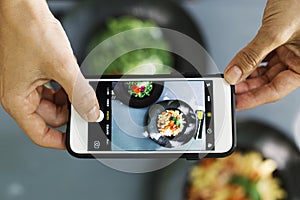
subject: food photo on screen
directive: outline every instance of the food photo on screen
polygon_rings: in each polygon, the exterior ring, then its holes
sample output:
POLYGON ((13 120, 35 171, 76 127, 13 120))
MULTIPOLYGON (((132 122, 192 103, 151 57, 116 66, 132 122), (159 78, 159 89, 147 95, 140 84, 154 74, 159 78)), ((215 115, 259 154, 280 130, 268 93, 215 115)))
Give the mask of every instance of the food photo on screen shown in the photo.
POLYGON ((213 128, 213 123, 205 117, 211 117, 212 110, 211 105, 206 103, 206 96, 210 95, 207 86, 207 82, 200 80, 170 80, 161 81, 151 81, 147 80, 139 81, 114 81, 110 82, 106 81, 94 82, 89 83, 94 87, 99 98, 100 105, 103 109, 104 113, 108 113, 109 120, 105 120, 99 123, 89 123, 89 138, 93 139, 97 137, 106 137, 107 142, 107 146, 96 150, 129 151, 176 151, 183 150, 196 151, 213 150, 214 146, 214 141, 210 141, 210 145, 207 147, 206 128, 209 127, 213 128))

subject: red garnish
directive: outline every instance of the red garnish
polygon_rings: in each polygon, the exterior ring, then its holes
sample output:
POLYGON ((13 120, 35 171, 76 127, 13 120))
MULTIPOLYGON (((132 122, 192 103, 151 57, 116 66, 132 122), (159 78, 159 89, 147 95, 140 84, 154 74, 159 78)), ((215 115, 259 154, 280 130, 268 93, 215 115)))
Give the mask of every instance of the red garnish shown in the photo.
POLYGON ((140 92, 144 92, 145 90, 145 86, 141 86, 140 88, 140 92))
POLYGON ((137 94, 141 93, 140 92, 140 89, 138 88, 137 88, 133 91, 137 94))
POLYGON ((137 86, 133 84, 132 86, 132 90, 134 93, 137 88, 138 90, 138 86, 137 86))

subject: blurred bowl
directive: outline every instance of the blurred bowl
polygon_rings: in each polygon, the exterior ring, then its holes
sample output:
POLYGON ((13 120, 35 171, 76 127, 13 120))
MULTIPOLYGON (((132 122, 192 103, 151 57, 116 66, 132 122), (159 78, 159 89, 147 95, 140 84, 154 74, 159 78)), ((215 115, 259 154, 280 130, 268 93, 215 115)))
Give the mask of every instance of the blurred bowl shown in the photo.
MULTIPOLYGON (((174 1, 168 0, 163 1, 155 0, 121 0, 99 1, 95 0, 93 1, 85 1, 79 5, 77 9, 72 12, 63 19, 62 23, 66 31, 79 63, 81 64, 87 55, 86 51, 87 47, 91 40, 99 31, 99 29, 103 28, 107 19, 125 15, 132 16, 141 19, 150 20, 155 22, 160 27, 174 30, 184 34, 192 38, 204 47, 203 38, 200 31, 193 20, 181 6, 174 1)), ((174 54, 174 68, 180 72, 185 73, 200 73, 192 65, 183 58, 174 54)), ((170 36, 166 38, 172 49, 181 49, 181 51, 191 51, 190 46, 179 44, 178 41, 170 36)), ((206 66, 206 58, 202 58, 199 54, 194 56, 199 60, 197 66, 206 66)))
MULTIPOLYGON (((237 124, 238 142, 238 146, 237 150, 248 151, 256 151, 262 154, 263 158, 269 158, 275 161, 277 165, 277 169, 274 175, 279 178, 282 182, 283 187, 286 191, 288 195, 288 200, 296 200, 300 199, 300 192, 299 188, 300 180, 300 153, 294 142, 288 138, 280 131, 266 124, 255 121, 245 121, 237 124)), ((156 173, 152 183, 155 187, 152 199, 163 200, 171 199, 176 200, 184 200, 187 184, 187 178, 192 167, 199 163, 199 161, 189 161, 179 160, 172 165, 156 173)))

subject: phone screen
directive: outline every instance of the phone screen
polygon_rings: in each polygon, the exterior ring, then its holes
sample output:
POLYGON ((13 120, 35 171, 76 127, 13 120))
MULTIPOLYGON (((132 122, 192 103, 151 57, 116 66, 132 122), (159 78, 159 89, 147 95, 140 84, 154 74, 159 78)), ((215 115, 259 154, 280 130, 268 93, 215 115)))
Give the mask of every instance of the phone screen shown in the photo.
POLYGON ((209 80, 182 80, 164 79, 163 81, 155 80, 151 80, 134 81, 130 80, 108 81, 90 81, 90 85, 95 89, 96 93, 101 109, 104 114, 104 119, 98 123, 88 123, 88 140, 87 151, 172 151, 213 151, 215 147, 213 95, 213 81, 209 80))

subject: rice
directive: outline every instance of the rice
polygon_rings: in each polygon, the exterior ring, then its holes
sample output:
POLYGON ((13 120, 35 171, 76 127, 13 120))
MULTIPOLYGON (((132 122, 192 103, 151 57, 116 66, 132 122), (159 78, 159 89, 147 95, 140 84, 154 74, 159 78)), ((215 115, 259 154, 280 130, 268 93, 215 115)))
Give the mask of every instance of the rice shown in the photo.
POLYGON ((167 137, 174 137, 178 135, 183 128, 184 126, 185 121, 183 117, 183 113, 181 113, 177 110, 168 110, 164 111, 158 116, 157 125, 159 131, 162 136, 167 137))
POLYGON ((187 192, 186 200, 203 200, 201 199, 210 200, 254 200, 258 199, 263 200, 269 200, 286 199, 286 192, 281 187, 279 179, 274 177, 273 173, 276 169, 276 163, 270 159, 264 159, 259 152, 253 152, 243 153, 237 152, 226 158, 218 159, 205 159, 200 164, 193 167, 189 175, 189 185, 187 192))

